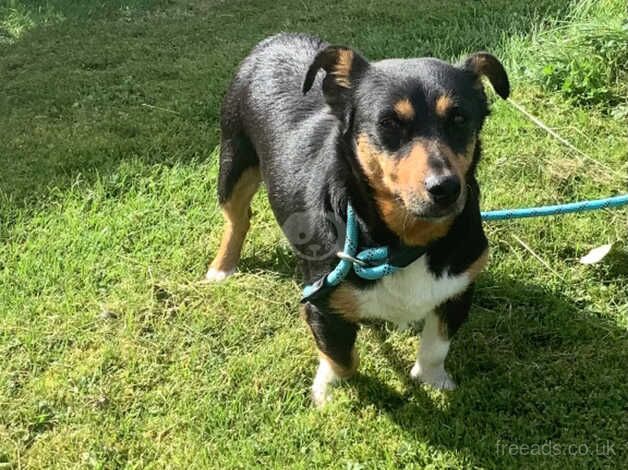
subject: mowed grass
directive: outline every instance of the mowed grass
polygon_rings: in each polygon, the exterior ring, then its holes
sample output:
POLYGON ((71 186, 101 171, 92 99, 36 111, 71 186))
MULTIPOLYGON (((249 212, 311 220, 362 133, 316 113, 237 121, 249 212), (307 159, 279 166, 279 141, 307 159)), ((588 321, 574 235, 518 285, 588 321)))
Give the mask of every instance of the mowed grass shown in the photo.
POLYGON ((484 134, 484 157, 480 171, 484 209, 520 206, 606 196, 626 190, 628 165, 626 119, 616 98, 584 108, 559 91, 549 91, 536 73, 577 21, 593 19, 611 24, 627 16, 621 0, 572 3, 556 0, 509 1, 339 2, 229 1, 11 1, 0 5, 0 468, 185 468, 274 466, 352 468, 618 468, 627 463, 628 270, 626 209, 538 220, 487 224, 493 260, 479 284, 470 320, 456 337, 447 363, 460 388, 444 394, 409 382, 408 375, 418 342, 415 332, 396 332, 383 325, 364 327, 360 333, 361 375, 334 390, 335 401, 323 410, 312 409, 307 392, 317 363, 313 342, 298 314, 299 275, 263 194, 254 201, 255 218, 238 274, 222 285, 208 286, 200 282, 219 239, 222 220, 215 196, 219 103, 238 62, 259 39, 282 30, 312 32, 359 49, 372 59, 431 54, 452 60, 482 48, 500 55, 511 71, 514 98, 591 156, 591 161, 571 152, 530 123, 506 103, 496 100, 484 134), (577 259, 594 246, 613 242, 617 249, 600 265, 582 266, 577 259))

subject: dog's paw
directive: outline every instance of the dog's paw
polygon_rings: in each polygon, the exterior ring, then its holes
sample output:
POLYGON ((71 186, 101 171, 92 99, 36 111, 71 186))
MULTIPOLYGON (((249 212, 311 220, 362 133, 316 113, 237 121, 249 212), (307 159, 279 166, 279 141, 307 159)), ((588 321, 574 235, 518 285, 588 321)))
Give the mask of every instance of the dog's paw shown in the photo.
POLYGON ((331 401, 331 394, 329 388, 325 386, 323 387, 314 385, 311 390, 311 397, 313 404, 316 408, 322 408, 331 401))
POLYGON ((423 370, 419 364, 415 363, 410 373, 411 378, 416 381, 419 381, 439 390, 454 390, 457 385, 443 367, 438 367, 431 370, 423 370))
POLYGON ((328 360, 323 355, 320 360, 318 368, 312 384, 311 393, 313 404, 318 408, 322 407, 331 400, 331 385, 337 382, 339 378, 334 371, 328 360))
POLYGON ((210 283, 216 283, 221 282, 225 280, 234 273, 234 270, 224 271, 218 270, 214 268, 209 268, 205 276, 205 280, 210 283))

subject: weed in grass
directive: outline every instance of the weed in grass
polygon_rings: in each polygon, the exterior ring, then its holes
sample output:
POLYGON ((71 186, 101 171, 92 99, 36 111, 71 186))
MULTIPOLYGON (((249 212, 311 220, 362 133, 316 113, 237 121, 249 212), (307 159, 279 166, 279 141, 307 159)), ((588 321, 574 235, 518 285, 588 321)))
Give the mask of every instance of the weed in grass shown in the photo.
POLYGON ((554 27, 538 33, 534 41, 535 53, 527 58, 522 57, 523 63, 527 64, 526 75, 548 91, 558 93, 565 99, 576 105, 594 106, 617 117, 624 116, 628 100, 628 5, 620 6, 621 2, 597 1, 586 0, 577 3, 567 21, 559 23, 554 27))

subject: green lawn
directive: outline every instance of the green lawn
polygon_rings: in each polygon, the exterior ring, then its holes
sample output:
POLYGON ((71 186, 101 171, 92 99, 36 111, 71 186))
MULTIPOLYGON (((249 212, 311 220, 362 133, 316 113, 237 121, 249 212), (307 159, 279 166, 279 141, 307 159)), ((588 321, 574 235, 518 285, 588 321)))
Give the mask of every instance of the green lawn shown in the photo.
POLYGON ((496 100, 484 136, 484 157, 480 171, 484 209, 548 203, 615 194, 626 190, 628 169, 626 70, 625 0, 586 0, 576 5, 563 0, 375 1, 186 0, 42 1, 0 0, 0 468, 184 468, 274 466, 354 468, 618 468, 628 463, 628 238, 626 209, 538 220, 487 224, 493 259, 480 281, 470 320, 455 338, 447 364, 460 388, 443 394, 411 383, 408 377, 418 340, 415 333, 390 331, 385 325, 364 327, 360 335, 361 375, 334 390, 335 401, 322 411, 313 409, 307 396, 317 359, 310 335, 298 315, 299 280, 294 261, 262 194, 254 201, 255 217, 238 274, 223 285, 208 286, 200 282, 219 240, 221 221, 215 194, 219 103, 237 64, 257 41, 277 31, 306 31, 358 48, 370 59, 431 54, 454 60, 480 48, 501 56, 511 73, 514 98, 591 156, 591 160, 575 154, 534 126, 506 103, 496 100), (584 267, 577 259, 593 247, 613 241, 618 249, 601 264, 584 267))

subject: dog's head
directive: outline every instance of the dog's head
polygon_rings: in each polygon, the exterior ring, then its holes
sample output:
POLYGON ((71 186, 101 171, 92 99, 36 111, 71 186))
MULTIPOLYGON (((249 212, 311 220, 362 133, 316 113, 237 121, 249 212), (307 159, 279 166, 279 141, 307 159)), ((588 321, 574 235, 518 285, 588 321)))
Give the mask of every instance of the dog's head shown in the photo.
POLYGON ((401 60, 395 59, 370 63, 354 50, 339 46, 329 46, 319 52, 308 70, 303 86, 304 94, 310 89, 319 70, 327 72, 322 85, 326 101, 340 121, 343 133, 351 140, 357 165, 371 189, 380 214, 385 223, 407 245, 420 245, 446 233, 454 218, 464 208, 468 192, 467 183, 473 176, 479 153, 476 149, 480 130, 488 113, 488 108, 481 77, 487 77, 498 95, 505 99, 509 94, 509 82, 502 64, 492 55, 482 52, 471 55, 461 64, 455 66, 433 58, 401 60))

